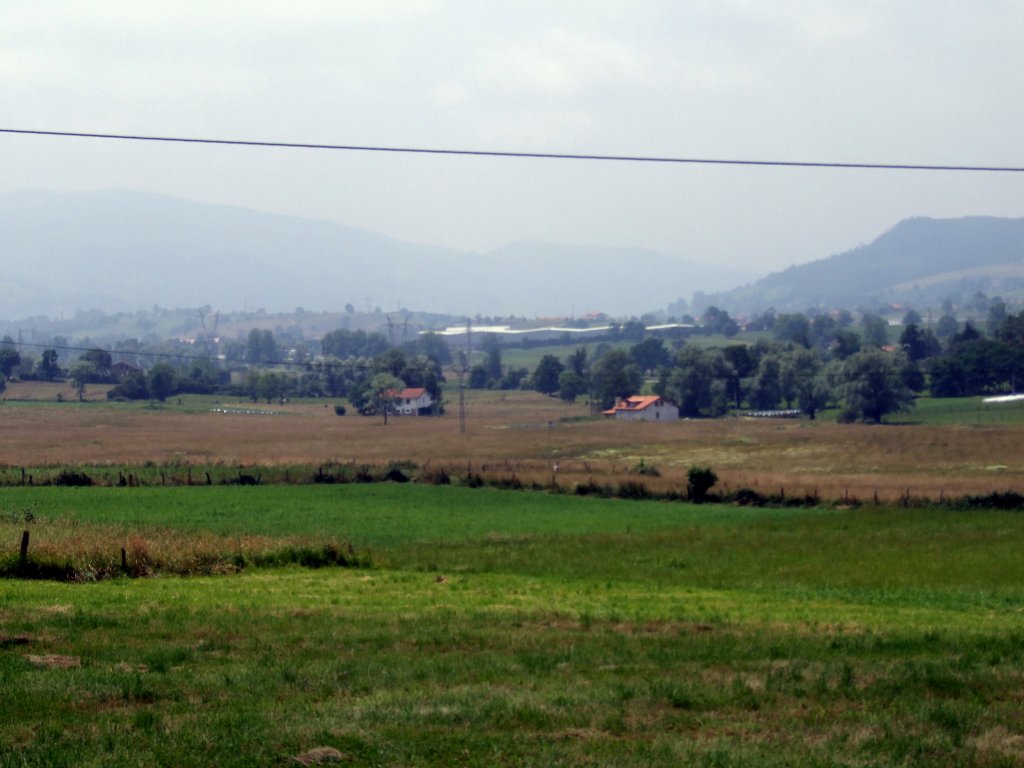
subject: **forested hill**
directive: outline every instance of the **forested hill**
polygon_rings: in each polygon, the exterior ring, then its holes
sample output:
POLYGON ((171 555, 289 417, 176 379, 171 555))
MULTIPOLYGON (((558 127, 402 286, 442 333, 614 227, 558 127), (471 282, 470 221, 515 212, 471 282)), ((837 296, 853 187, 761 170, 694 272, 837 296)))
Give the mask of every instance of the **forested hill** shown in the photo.
POLYGON ((1017 295, 1024 293, 1024 220, 987 217, 966 217, 955 219, 912 218, 903 221, 870 243, 846 252, 774 273, 748 286, 707 297, 707 302, 733 312, 750 313, 773 307, 779 311, 796 311, 815 306, 851 308, 878 302, 928 306, 937 305, 944 297, 964 295, 983 290, 990 294, 1017 295))

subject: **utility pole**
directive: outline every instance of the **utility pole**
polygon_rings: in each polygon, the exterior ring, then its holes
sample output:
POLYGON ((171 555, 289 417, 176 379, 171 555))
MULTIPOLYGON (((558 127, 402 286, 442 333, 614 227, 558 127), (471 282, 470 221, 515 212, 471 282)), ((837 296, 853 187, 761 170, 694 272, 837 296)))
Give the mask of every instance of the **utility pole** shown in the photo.
POLYGON ((459 433, 466 433, 465 392, 465 377, 469 370, 469 366, 471 350, 471 320, 467 317, 466 328, 466 348, 461 365, 457 370, 459 377, 459 433))

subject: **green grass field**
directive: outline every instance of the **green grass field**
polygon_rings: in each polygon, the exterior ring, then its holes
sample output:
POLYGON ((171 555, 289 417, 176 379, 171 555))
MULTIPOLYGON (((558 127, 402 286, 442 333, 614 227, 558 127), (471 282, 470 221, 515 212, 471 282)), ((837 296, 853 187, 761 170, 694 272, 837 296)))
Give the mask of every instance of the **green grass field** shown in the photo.
POLYGON ((890 417, 891 421, 901 421, 932 425, 962 425, 966 426, 1001 425, 1012 425, 1024 423, 1024 401, 1007 403, 984 403, 982 397, 948 398, 936 398, 922 397, 915 400, 915 406, 909 413, 890 417))
POLYGON ((148 537, 169 529, 188 537, 338 537, 373 553, 371 568, 254 568, 228 576, 118 578, 92 583, 4 580, 0 589, 0 765, 282 765, 316 747, 336 748, 350 765, 720 765, 1019 765, 1024 758, 1024 515, 920 509, 770 510, 597 499, 464 488, 347 485, 238 488, 0 488, 0 553, 15 553, 25 511, 31 511, 33 543, 59 528, 148 537))

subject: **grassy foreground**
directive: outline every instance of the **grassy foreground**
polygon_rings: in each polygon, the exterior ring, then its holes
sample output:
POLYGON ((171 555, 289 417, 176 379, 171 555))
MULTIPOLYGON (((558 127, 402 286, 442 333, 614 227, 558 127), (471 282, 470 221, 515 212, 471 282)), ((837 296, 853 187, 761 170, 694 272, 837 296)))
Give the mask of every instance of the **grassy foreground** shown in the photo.
POLYGON ((372 553, 372 568, 257 568, 226 577, 114 579, 88 584, 5 580, 0 593, 0 765, 281 765, 314 759, 308 750, 330 746, 350 765, 1021 765, 1024 754, 1024 515, 915 509, 767 510, 620 501, 468 489, 376 485, 330 487, 75 489, 44 488, 0 490, 0 553, 16 548, 17 514, 31 508, 34 541, 66 528, 158 540, 157 532, 171 530, 181 537, 335 537, 372 553))

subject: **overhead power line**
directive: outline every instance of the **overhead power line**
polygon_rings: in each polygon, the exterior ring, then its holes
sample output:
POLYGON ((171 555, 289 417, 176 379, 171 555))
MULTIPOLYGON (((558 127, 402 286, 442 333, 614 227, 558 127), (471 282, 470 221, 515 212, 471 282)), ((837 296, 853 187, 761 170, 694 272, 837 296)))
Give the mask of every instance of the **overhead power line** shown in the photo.
POLYGON ((1024 173, 1024 166, 855 162, 702 158, 659 156, 540 152, 531 152, 337 144, 162 136, 149 135, 0 128, 0 133, 52 137, 101 139, 125 141, 173 143, 292 149, 455 156, 485 157, 513 159, 568 160, 704 165, 879 170, 905 171, 1005 172, 1012 173, 1024 173))

